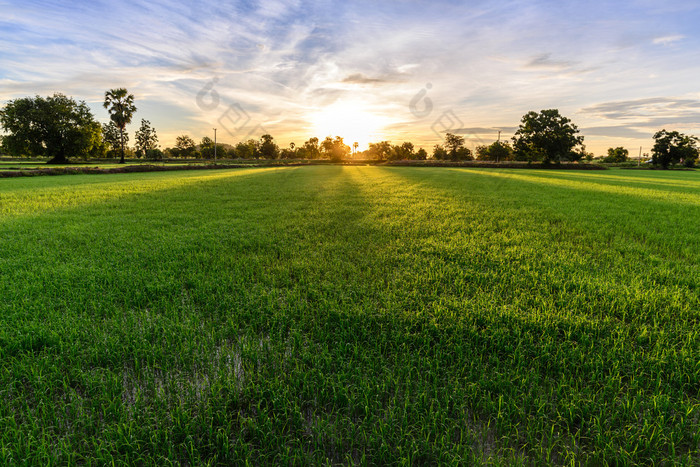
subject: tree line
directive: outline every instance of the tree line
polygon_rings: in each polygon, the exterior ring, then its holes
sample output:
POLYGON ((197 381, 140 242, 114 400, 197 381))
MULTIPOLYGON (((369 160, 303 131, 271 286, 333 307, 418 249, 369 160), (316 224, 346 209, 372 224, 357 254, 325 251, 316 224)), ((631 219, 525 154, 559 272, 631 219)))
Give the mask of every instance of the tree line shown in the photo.
MULTIPOLYGON (((0 111, 0 126, 6 134, 1 137, 0 150, 12 156, 47 157, 50 163, 65 163, 72 157, 87 159, 119 156, 120 162, 124 164, 126 155, 155 160, 169 158, 312 159, 326 159, 340 161, 351 158, 385 161, 402 160, 447 160, 522 161, 547 163, 574 162, 593 159, 593 154, 587 152, 577 126, 555 109, 529 112, 522 117, 520 124, 510 142, 499 140, 488 145, 477 146, 474 151, 467 148, 463 136, 447 132, 442 143, 434 146, 431 153, 408 142, 393 144, 389 141, 372 142, 365 151, 358 151, 358 142, 349 147, 340 136, 328 136, 323 140, 313 137, 298 146, 291 142, 287 148, 281 148, 270 133, 232 145, 217 143, 205 136, 198 144, 188 135, 177 136, 175 147, 160 150, 157 133, 148 120, 142 119, 139 129, 135 133, 135 147, 129 148, 129 136, 125 129, 137 111, 134 96, 124 88, 106 90, 103 105, 109 115, 109 123, 99 125, 86 104, 58 93, 48 97, 35 96, 10 100, 0 111)), ((655 133, 651 162, 664 168, 680 163, 692 168, 698 161, 698 137, 664 129, 655 133)), ((609 148, 604 162, 616 163, 628 160, 630 155, 624 147, 609 148)))

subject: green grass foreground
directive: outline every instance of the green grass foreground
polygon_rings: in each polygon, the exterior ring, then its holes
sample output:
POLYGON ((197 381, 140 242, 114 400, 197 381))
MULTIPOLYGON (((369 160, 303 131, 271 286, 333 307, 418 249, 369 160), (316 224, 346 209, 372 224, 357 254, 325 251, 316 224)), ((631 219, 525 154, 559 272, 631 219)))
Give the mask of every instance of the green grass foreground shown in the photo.
POLYGON ((1 180, 0 190, 0 464, 242 464, 370 463, 375 464, 493 463, 521 464, 696 464, 700 462, 700 176, 694 172, 575 172, 472 169, 316 166, 94 176, 84 175, 1 180))

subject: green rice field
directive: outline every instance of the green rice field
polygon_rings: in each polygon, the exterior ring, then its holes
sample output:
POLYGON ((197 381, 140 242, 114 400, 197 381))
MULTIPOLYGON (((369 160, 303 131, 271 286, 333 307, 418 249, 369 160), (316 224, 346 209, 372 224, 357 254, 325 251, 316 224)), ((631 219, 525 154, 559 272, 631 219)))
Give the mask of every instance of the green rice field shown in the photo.
MULTIPOLYGON (((49 165, 44 161, 17 159, 19 160, 0 160, 0 171, 28 170, 37 169, 68 168, 82 167, 101 168, 117 168, 124 167, 126 164, 119 164, 118 161, 101 161, 79 162, 72 162, 69 164, 53 164, 49 165)), ((126 165, 163 165, 163 161, 141 160, 136 160, 130 159, 126 165)), ((179 163, 168 163, 168 165, 186 165, 187 162, 179 163)))
POLYGON ((306 465, 310 464, 453 465, 699 465, 700 457, 700 176, 698 172, 612 170, 595 172, 445 168, 309 166, 299 167, 16 178, 0 181, 0 465, 306 465))

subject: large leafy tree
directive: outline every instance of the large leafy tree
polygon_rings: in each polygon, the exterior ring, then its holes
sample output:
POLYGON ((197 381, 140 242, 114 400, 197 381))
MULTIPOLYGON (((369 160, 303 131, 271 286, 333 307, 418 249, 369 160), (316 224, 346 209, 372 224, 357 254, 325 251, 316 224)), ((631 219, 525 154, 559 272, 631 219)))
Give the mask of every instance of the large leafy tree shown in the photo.
POLYGON ((289 148, 285 148, 280 151, 280 158, 285 159, 295 159, 297 156, 297 152, 296 145, 293 141, 289 143, 289 148))
POLYGON ((243 159, 255 159, 259 157, 259 142, 253 139, 250 139, 244 142, 240 141, 235 147, 234 153, 236 158, 243 159))
POLYGON ((448 158, 448 153, 444 146, 439 144, 436 144, 433 149, 432 159, 437 160, 447 160, 448 158))
POLYGON ((465 142, 464 137, 447 132, 445 136, 445 148, 447 149, 449 158, 454 161, 463 160, 471 160, 473 157, 470 150, 464 146, 465 142))
POLYGON ((344 159, 348 157, 351 151, 351 148, 345 144, 343 138, 339 136, 333 138, 329 136, 321 143, 321 147, 325 155, 329 157, 333 161, 339 161, 344 159))
POLYGON ((207 136, 203 136, 199 145, 201 157, 205 159, 214 159, 214 152, 215 144, 214 140, 207 136))
POLYGON ((445 146, 449 153, 449 157, 453 160, 457 160, 458 152, 460 149, 464 147, 464 138, 458 135, 453 134, 448 132, 445 136, 445 146))
POLYGON ((261 136, 259 144, 259 150, 260 156, 266 159, 275 159, 279 158, 279 153, 280 153, 278 145, 274 142, 274 138, 269 134, 265 134, 261 136))
POLYGON ((143 119, 142 118, 140 127, 135 134, 135 138, 137 153, 141 156, 147 156, 158 147, 158 139, 156 131, 151 125, 150 121, 143 119))
POLYGON ((369 143, 368 153, 370 157, 381 161, 388 159, 391 155, 392 151, 392 147, 390 141, 383 141, 375 143, 369 143))
POLYGON ((512 160, 513 156, 513 148, 506 142, 497 141, 487 146, 478 146, 476 150, 478 160, 485 160, 498 162, 503 161, 512 160))
POLYGON ((124 163, 125 151, 125 147, 124 134, 126 125, 130 123, 134 113, 137 109, 134 103, 134 98, 133 94, 129 94, 125 88, 117 88, 105 92, 104 106, 109 112, 111 121, 119 128, 121 139, 121 154, 120 163, 124 163))
POLYGON ((680 133, 677 131, 667 131, 664 129, 654 134, 655 143, 652 149, 652 161, 654 165, 660 165, 666 170, 670 164, 682 162, 689 167, 693 167, 698 157, 698 138, 680 133))
POLYGON ((626 162, 628 159, 629 151, 623 147, 618 147, 614 148, 608 148, 607 153, 608 154, 603 160, 604 162, 609 163, 617 163, 626 162))
POLYGON ((48 97, 26 97, 9 101, 0 112, 0 125, 8 133, 3 139, 3 149, 13 156, 21 156, 50 157, 49 163, 67 163, 69 157, 86 157, 97 155, 103 150, 101 126, 94 118, 87 105, 82 101, 78 102, 62 94, 58 93, 48 97))
POLYGON ((317 137, 313 137, 306 141, 303 145, 300 151, 302 158, 311 159, 320 159, 320 152, 319 141, 317 137))
POLYGON ((194 140, 190 136, 186 135, 176 136, 176 147, 178 150, 180 155, 184 157, 190 157, 195 154, 196 150, 196 145, 194 140))
POLYGON ((405 142, 400 145, 396 145, 392 146, 392 151, 390 155, 390 160, 412 160, 415 156, 415 148, 412 142, 405 142))
POLYGON ((516 159, 520 160, 548 162, 566 160, 575 160, 579 158, 575 153, 574 148, 583 145, 583 136, 578 136, 579 130, 568 118, 561 116, 557 109, 541 110, 539 113, 532 111, 523 116, 520 125, 513 138, 513 146, 516 159))

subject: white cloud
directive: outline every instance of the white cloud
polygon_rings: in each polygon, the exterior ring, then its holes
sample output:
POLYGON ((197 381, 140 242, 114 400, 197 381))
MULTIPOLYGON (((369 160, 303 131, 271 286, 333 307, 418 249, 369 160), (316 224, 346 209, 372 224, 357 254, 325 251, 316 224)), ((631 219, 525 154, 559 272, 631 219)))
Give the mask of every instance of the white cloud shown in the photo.
POLYGON ((652 40, 653 44, 662 45, 667 46, 685 39, 685 35, 669 35, 667 36, 657 37, 652 40))

